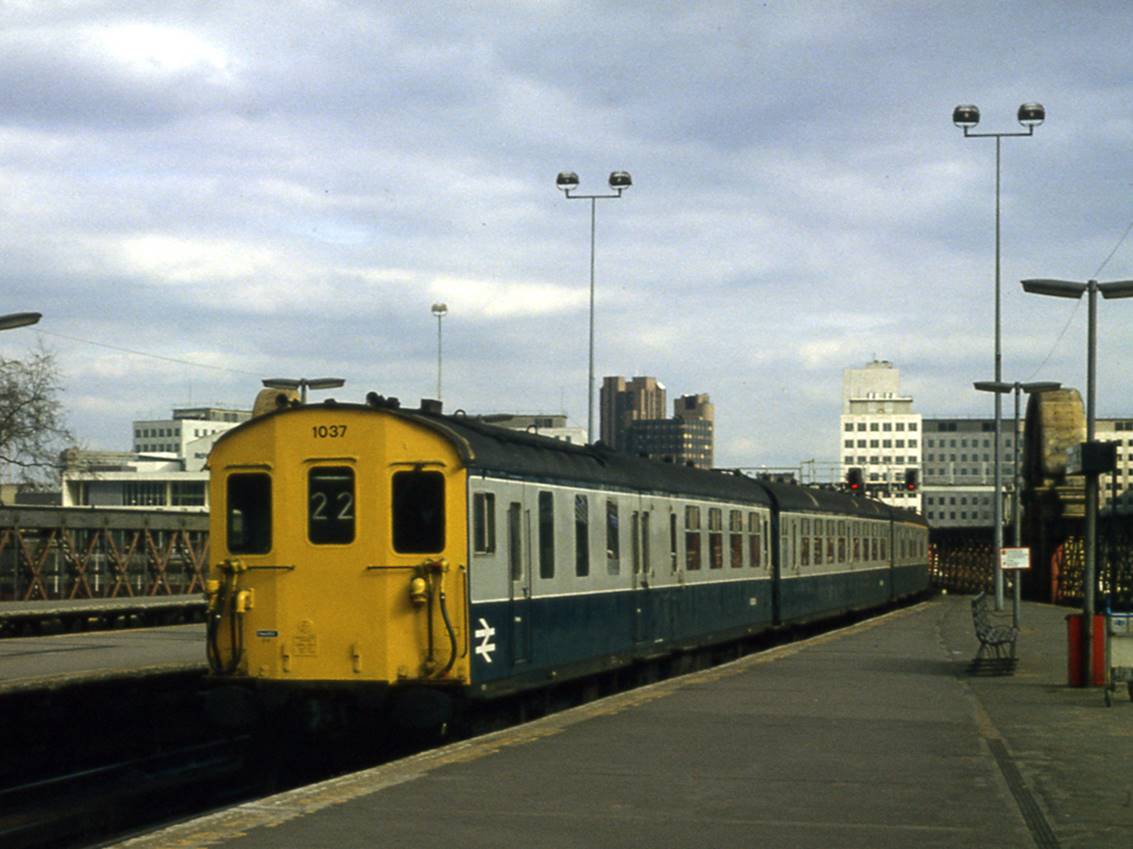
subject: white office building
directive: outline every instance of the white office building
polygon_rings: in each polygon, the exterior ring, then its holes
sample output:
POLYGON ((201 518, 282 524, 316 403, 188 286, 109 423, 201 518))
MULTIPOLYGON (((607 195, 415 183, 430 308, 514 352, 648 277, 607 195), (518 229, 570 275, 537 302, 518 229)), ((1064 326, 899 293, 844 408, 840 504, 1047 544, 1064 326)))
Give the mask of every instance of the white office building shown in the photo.
POLYGON ((840 431, 841 478, 845 480, 850 468, 861 468, 867 494, 894 506, 921 511, 920 489, 906 489, 906 472, 911 472, 919 477, 922 464, 922 416, 914 411, 912 397, 901 395, 898 370, 889 361, 875 360, 860 368, 846 368, 843 373, 843 400, 840 431))
POLYGON ((213 443, 224 433, 250 417, 252 411, 217 407, 174 409, 170 419, 133 421, 133 452, 85 451, 73 448, 62 455, 63 472, 61 476, 62 506, 77 506, 204 511, 208 509, 208 475, 205 464, 213 443))

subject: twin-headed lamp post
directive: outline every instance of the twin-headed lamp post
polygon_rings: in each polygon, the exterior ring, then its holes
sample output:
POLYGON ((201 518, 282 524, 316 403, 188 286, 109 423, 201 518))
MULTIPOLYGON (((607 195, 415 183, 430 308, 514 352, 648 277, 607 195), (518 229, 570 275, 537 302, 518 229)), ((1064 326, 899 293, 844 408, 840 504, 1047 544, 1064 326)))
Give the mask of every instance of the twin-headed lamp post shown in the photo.
MULTIPOLYGON (((1024 291, 1035 294, 1079 300, 1084 292, 1088 295, 1087 384, 1086 419, 1088 444, 1095 441, 1095 414, 1097 341, 1096 298, 1099 291, 1105 299, 1133 297, 1133 279, 1101 283, 1092 279, 1084 282, 1053 279, 1028 279, 1021 281, 1024 291)), ((1091 661, 1093 653, 1093 617, 1095 610, 1098 489, 1099 471, 1091 464, 1084 467, 1086 524, 1085 541, 1085 567, 1083 579, 1083 680, 1087 687, 1091 681, 1091 661)))
MULTIPOLYGON (((1000 133, 972 132, 980 119, 979 108, 973 105, 961 105, 954 108, 953 123, 962 129, 966 138, 992 138, 996 139, 995 222, 995 339, 994 382, 1002 382, 1001 324, 1000 245, 1000 198, 1001 140, 1006 137, 1033 136, 1034 128, 1042 124, 1045 119, 1045 108, 1039 103, 1024 103, 1018 108, 1017 121, 1025 128, 1025 132, 1006 132, 1000 133)), ((993 507, 995 557, 997 564, 1003 544, 1003 536, 1001 452, 1002 411, 1001 392, 995 394, 994 419, 994 486, 996 494, 993 507)), ((997 566, 995 573, 995 608, 1000 611, 1003 607, 1004 593, 1002 572, 997 566)))
POLYGON ((312 379, 304 378, 295 379, 287 378, 271 378, 261 380, 264 387, 276 389, 298 389, 300 393, 300 400, 304 405, 307 400, 307 389, 327 389, 340 387, 345 384, 345 380, 340 378, 316 378, 312 379))
POLYGON ((595 338, 594 325, 595 303, 595 244, 596 222, 596 200, 601 199, 613 199, 620 198, 623 192, 632 186, 631 175, 625 171, 614 171, 609 175, 608 184, 613 194, 576 194, 579 183, 578 175, 573 172, 565 171, 559 173, 556 180, 557 187, 562 190, 567 199, 587 199, 591 201, 590 232, 590 281, 589 304, 589 358, 588 381, 588 419, 587 442, 595 442, 594 403, 595 386, 594 363, 594 348, 595 338))

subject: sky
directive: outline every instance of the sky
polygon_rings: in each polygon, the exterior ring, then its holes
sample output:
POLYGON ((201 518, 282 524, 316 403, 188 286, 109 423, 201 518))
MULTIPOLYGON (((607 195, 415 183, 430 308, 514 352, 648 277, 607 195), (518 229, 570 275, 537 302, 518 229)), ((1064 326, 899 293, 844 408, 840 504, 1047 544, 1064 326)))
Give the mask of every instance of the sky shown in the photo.
MULTIPOLYGON (((344 388, 311 395, 358 402, 371 390, 413 406, 436 394, 438 329, 430 305, 444 301, 442 393, 446 411, 561 413, 586 426, 591 222, 588 201, 567 201, 554 185, 558 171, 577 171, 581 193, 603 193, 611 170, 631 172, 633 188, 596 206, 596 375, 655 375, 676 396, 707 391, 715 405, 717 466, 787 466, 838 459, 842 371, 877 358, 894 362, 917 411, 927 416, 991 416, 993 400, 970 385, 994 377, 995 140, 968 138, 950 122, 954 105, 979 105, 982 132, 1014 132, 1020 103, 1042 102, 1048 118, 1029 138, 1004 138, 1001 167, 1003 380, 1054 380, 1086 390, 1086 303, 1023 294, 1020 278, 1133 279, 1133 13, 1126 2, 434 2, 51 2, 0 0, 0 312, 42 311, 39 326, 0 333, 0 357, 21 358, 39 345, 56 354, 69 424, 82 448, 128 450, 133 419, 167 417, 174 405, 251 405, 263 377, 344 377, 344 388)), ((1099 300, 1098 415, 1133 415, 1133 300, 1099 300)))

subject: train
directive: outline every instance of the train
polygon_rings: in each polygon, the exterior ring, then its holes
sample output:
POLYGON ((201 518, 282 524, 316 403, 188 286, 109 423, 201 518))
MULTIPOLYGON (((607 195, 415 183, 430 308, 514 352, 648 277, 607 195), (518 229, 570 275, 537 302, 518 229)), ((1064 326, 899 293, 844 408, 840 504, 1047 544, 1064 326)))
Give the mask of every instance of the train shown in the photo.
POLYGON ((218 438, 209 456, 212 554, 206 586, 210 716, 233 725, 261 722, 269 712, 287 707, 323 714, 348 707, 412 726, 446 722, 463 705, 481 704, 748 638, 771 630, 888 605, 926 592, 928 585, 928 527, 922 516, 862 496, 640 458, 596 444, 578 445, 442 412, 439 402, 425 401, 415 410, 371 392, 364 403, 303 404, 289 396, 218 438))

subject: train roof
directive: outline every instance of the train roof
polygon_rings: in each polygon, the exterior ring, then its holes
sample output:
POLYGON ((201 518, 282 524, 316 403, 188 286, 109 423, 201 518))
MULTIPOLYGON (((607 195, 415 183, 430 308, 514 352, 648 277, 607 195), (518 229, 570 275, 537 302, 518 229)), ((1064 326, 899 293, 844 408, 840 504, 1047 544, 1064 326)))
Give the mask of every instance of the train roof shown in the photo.
POLYGON ((601 444, 581 446, 521 431, 517 431, 460 416, 452 416, 397 410, 395 414, 456 437, 458 449, 463 444, 462 458, 471 471, 528 477, 569 484, 576 483, 644 491, 675 493, 710 498, 770 504, 770 496, 759 482, 745 475, 728 471, 710 471, 638 457, 615 451, 601 444))

